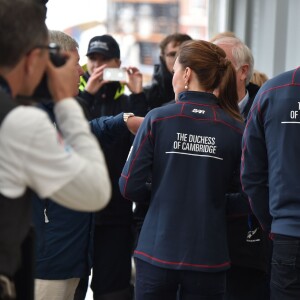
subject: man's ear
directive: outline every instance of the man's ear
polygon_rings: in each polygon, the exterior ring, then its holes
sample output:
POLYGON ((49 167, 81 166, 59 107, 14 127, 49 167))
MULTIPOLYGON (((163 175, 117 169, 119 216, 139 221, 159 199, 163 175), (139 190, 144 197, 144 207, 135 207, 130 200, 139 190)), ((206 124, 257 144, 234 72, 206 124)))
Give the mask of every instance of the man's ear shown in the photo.
POLYGON ((249 66, 248 64, 244 64, 241 68, 241 78, 244 82, 247 78, 249 70, 249 66))
POLYGON ((28 74, 29 76, 34 73, 37 66, 38 68, 38 63, 40 62, 39 58, 41 54, 42 49, 35 48, 37 49, 34 49, 29 52, 28 53, 25 58, 24 65, 24 70, 27 76, 28 74))
POLYGON ((38 84, 40 82, 45 71, 47 61, 46 56, 44 60, 42 56, 42 55, 46 55, 46 53, 43 54, 41 49, 33 49, 32 51, 28 52, 26 56, 24 56, 24 60, 22 68, 22 76, 23 88, 24 88, 22 92, 23 95, 31 95, 38 84))

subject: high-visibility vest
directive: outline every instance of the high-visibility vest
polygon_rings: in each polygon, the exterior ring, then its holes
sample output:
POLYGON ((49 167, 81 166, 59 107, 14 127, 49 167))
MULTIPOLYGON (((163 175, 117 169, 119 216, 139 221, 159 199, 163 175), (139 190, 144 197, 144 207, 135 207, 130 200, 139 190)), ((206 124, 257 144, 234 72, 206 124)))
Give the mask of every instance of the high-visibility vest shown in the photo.
MULTIPOLYGON (((114 100, 117 100, 120 96, 124 94, 125 90, 125 84, 120 84, 120 88, 118 89, 117 90, 114 96, 114 100)), ((79 89, 82 93, 84 91, 87 84, 87 82, 84 77, 85 76, 81 76, 80 78, 80 82, 79 89)))

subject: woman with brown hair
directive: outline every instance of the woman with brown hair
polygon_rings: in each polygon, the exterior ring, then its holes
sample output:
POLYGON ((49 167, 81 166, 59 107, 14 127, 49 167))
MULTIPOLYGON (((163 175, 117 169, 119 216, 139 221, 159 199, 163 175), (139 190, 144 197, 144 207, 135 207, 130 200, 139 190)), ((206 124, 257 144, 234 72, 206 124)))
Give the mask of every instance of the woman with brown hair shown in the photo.
POLYGON ((214 44, 204 41, 188 41, 181 45, 174 65, 173 86, 177 103, 151 110, 145 118, 134 141, 133 148, 125 165, 119 183, 121 192, 125 198, 135 202, 149 201, 150 205, 142 228, 137 247, 134 253, 137 271, 136 278, 136 300, 145 299, 161 300, 176 299, 178 294, 180 299, 223 299, 225 290, 226 272, 230 265, 227 247, 226 230, 226 208, 225 193, 234 191, 238 182, 243 122, 238 110, 235 71, 229 60, 225 59, 225 52, 214 44), (148 177, 152 178, 151 188, 146 184, 148 177), (213 93, 217 90, 218 97, 213 93))

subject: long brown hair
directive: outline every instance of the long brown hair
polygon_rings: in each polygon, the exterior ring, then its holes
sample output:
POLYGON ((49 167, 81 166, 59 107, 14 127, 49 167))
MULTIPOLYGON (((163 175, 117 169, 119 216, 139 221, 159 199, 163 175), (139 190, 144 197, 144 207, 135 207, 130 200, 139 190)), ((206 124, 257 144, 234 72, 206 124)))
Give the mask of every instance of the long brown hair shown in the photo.
POLYGON ((192 41, 187 41, 182 44, 179 50, 178 59, 179 63, 185 68, 188 67, 194 71, 197 77, 199 82, 204 89, 208 91, 213 91, 218 89, 218 97, 220 106, 234 118, 242 122, 243 120, 238 107, 238 98, 236 82, 236 72, 230 61, 226 57, 225 52, 219 46, 203 40, 190 40, 192 41))

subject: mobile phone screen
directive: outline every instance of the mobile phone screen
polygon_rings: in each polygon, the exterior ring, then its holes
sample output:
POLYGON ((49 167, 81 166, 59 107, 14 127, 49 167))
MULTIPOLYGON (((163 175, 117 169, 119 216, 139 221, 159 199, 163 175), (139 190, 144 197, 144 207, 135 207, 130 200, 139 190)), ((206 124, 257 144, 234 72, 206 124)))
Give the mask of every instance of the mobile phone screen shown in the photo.
POLYGON ((127 74, 126 70, 119 68, 105 68, 103 74, 103 80, 114 81, 121 81, 126 82, 128 81, 127 74))

